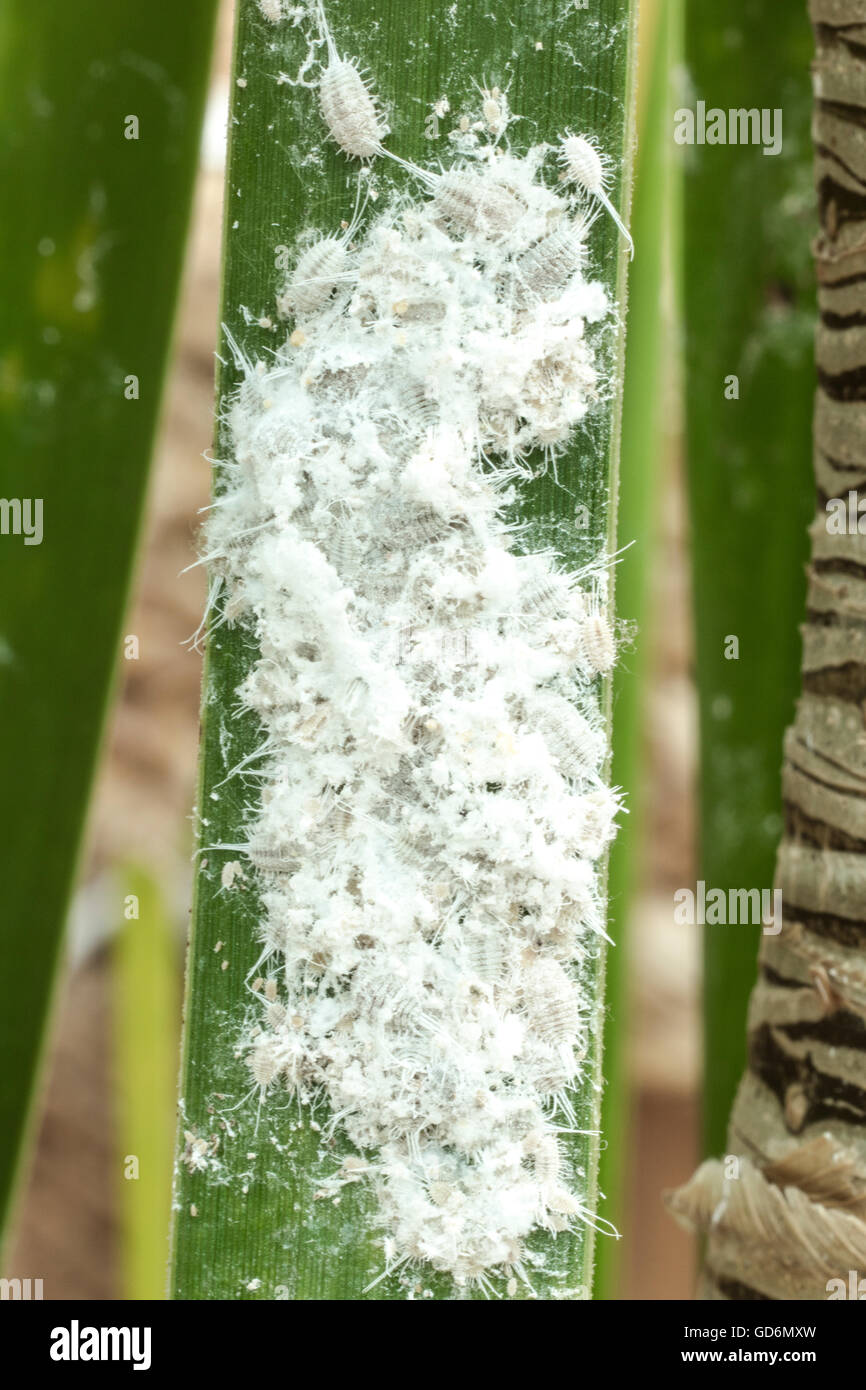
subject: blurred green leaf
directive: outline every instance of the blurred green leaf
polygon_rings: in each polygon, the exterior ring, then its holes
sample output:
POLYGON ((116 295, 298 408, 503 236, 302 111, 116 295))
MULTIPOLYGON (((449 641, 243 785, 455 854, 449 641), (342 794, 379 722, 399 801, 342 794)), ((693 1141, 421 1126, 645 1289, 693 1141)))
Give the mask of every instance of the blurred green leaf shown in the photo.
POLYGON ((0 233, 0 494, 5 499, 40 499, 43 511, 42 543, 26 545, 24 535, 0 534, 0 765, 3 775, 0 835, 3 851, 3 899, 0 935, 4 965, 0 1017, 0 1213, 8 1209, 32 1097, 90 782, 119 644, 172 319, 196 158, 215 0, 121 5, 95 0, 46 5, 7 0, 0 15, 0 181, 5 210, 0 233))
POLYGON ((158 885, 149 871, 130 866, 115 876, 124 921, 114 946, 114 1061, 117 1155, 120 1189, 121 1257, 124 1298, 131 1301, 166 1298, 172 1162, 175 1128, 178 1044, 180 1031, 179 955, 158 885))
MULTIPOLYGON (((685 147, 684 286, 686 397, 697 681, 700 704, 700 876, 710 888, 771 888, 781 824, 781 742, 798 691, 799 625, 803 613, 806 527, 813 514, 811 459, 813 276, 809 249, 815 223, 809 135, 811 36, 805 4, 780 5, 772 0, 732 0, 720 9, 694 0, 687 5, 686 50, 689 90, 681 100, 690 107, 782 109, 782 153, 767 156, 757 145, 697 145, 685 147), (727 637, 739 639, 739 660, 725 659, 727 637), (738 377, 740 399, 726 399, 726 378, 738 377)), ((745 1063, 745 1007, 756 974, 757 927, 709 926, 704 933, 705 1066, 704 1141, 707 1152, 723 1151, 730 1105, 745 1063)))

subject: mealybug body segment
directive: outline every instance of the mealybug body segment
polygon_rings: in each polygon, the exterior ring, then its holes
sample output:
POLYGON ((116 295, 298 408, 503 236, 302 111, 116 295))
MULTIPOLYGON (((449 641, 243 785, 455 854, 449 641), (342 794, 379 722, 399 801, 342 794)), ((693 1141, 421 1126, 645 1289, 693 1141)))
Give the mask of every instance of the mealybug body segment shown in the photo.
POLYGON ((421 434, 436 426, 439 420, 439 405, 428 393, 423 382, 412 376, 402 378, 398 384, 395 393, 399 415, 414 435, 421 434))
POLYGON ((568 223, 545 236, 519 257, 515 263, 520 289, 526 297, 547 302, 559 298, 582 268, 586 260, 585 227, 568 223))
POLYGON ((557 573, 534 577, 522 590, 520 596, 520 611, 531 618, 537 615, 552 619, 563 618, 568 616, 574 604, 574 591, 557 573))
POLYGON ((468 170, 454 170, 444 174, 437 180, 433 197, 433 206, 439 218, 459 230, 466 232, 483 232, 492 240, 502 238, 512 231, 526 211, 518 197, 503 185, 492 182, 468 170))
POLYGON ((547 957, 538 957, 525 971, 522 993, 526 1015, 535 1034, 545 1042, 555 1047, 572 1044, 581 1032, 582 1026, 577 993, 575 986, 559 963, 547 957))
POLYGON ((504 979, 508 964, 508 951, 501 930, 477 928, 466 936, 466 956, 469 969, 484 984, 492 987, 497 985, 504 979))
POLYGON ((403 516, 393 524, 389 537, 389 543, 400 546, 408 551, 412 551, 422 546, 438 543, 447 538, 454 528, 454 521, 431 508, 423 508, 403 516))
POLYGON ((561 1159, 559 1145, 554 1134, 539 1130, 532 1130, 523 1141, 524 1154, 532 1161, 536 1179, 543 1188, 555 1183, 560 1175, 561 1159))
POLYGON ((572 780, 590 775, 597 769, 604 752, 603 741, 583 715, 562 697, 550 695, 540 710, 539 725, 562 776, 572 780))
POLYGON ((431 1021, 426 1015, 420 1002, 407 987, 392 975, 382 973, 365 979, 364 1001, 369 1017, 384 1026, 390 1026, 410 1034, 431 1026, 431 1021))
POLYGON ((264 872, 280 874, 295 874, 300 867, 299 860, 291 856, 290 852, 275 844, 266 843, 261 840, 257 839, 248 841, 246 849, 247 857, 254 866, 264 872))
POLYGON ((345 239, 334 236, 327 236, 318 241, 306 251, 300 257, 288 288, 280 298, 279 303, 280 312, 286 316, 291 313, 299 317, 309 315, 320 309, 334 291, 344 271, 347 253, 345 239))
POLYGON ((582 856, 591 860, 598 858, 615 834, 615 816, 619 807, 616 793, 605 787, 601 787, 580 797, 580 807, 583 814, 583 823, 577 841, 577 846, 582 856))
POLYGON ((533 1083, 541 1094, 555 1097, 566 1091, 573 1083, 576 1069, 572 1058, 570 1065, 565 1057, 558 1055, 543 1059, 533 1070, 533 1083))

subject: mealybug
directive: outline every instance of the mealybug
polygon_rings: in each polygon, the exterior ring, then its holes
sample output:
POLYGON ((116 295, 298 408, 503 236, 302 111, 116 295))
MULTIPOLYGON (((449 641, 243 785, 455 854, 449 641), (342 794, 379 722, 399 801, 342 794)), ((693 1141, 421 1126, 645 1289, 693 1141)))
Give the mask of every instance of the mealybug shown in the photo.
POLYGON ((321 0, 318 0, 317 8, 320 28, 327 45, 328 65, 323 72, 319 84, 320 109, 332 139, 347 155, 367 161, 383 152, 382 143, 388 132, 388 127, 355 62, 340 56, 329 29, 321 0))
POLYGON ((263 1092, 277 1077, 281 1069, 281 1065, 277 1046, 272 1040, 265 1038, 258 1043, 247 1058, 247 1063, 256 1084, 263 1092))
POLYGON ((537 1129, 529 1132, 523 1142, 523 1153, 532 1160, 535 1176, 540 1185, 544 1187, 555 1183, 559 1175, 561 1164, 561 1157, 558 1143, 554 1135, 543 1130, 537 1129))
POLYGON ((344 279, 350 245, 358 230, 364 208, 361 204, 361 187, 360 180, 352 220, 343 226, 342 234, 324 236, 302 253, 289 282, 277 301, 280 314, 285 317, 292 314, 298 317, 308 316, 321 309, 333 293, 340 281, 344 279))
POLYGON ((555 1187, 546 1195, 546 1204, 549 1210, 560 1215, 568 1217, 580 1214, 581 1210, 580 1205, 574 1196, 561 1187, 555 1187))
POLYGON ((390 1024, 402 1033, 408 1033, 433 1026, 431 1021, 425 1013, 419 1000, 392 974, 382 971, 374 975, 367 975, 357 990, 357 994, 367 1015, 382 1025, 390 1024))
POLYGON ((616 658, 616 644, 610 625, 601 613, 593 613, 584 618, 581 624, 581 641, 586 661, 592 671, 598 674, 608 673, 612 668, 616 658))
POLYGON ((552 1046, 572 1043, 582 1031, 578 992, 559 962, 546 957, 539 957, 526 968, 522 984, 523 1003, 530 1025, 537 1036, 552 1046))
POLYGON ((395 395, 397 409, 401 423, 405 422, 414 433, 425 432, 436 425, 439 420, 440 404, 428 393, 424 382, 413 376, 403 376, 396 386, 395 395))
POLYGON ((526 209, 518 197, 502 184, 471 171, 458 169, 445 173, 436 179, 432 204, 438 217, 460 230, 468 232, 482 231, 492 240, 504 237, 516 226, 526 209))
POLYGON ((362 552, 356 528, 355 514, 348 504, 338 501, 330 505, 328 531, 321 543, 330 563, 342 578, 353 575, 362 552))
POLYGON ((582 856, 591 859, 597 858, 602 852, 615 833, 614 817, 618 809, 618 801, 615 793, 608 788, 602 787, 579 798, 577 804, 583 813, 583 821, 577 846, 582 856))
POLYGON ((363 159, 370 159, 382 152, 382 143, 389 130, 377 107, 375 100, 365 84, 360 72, 353 62, 333 56, 322 76, 319 88, 321 110, 331 137, 347 155, 363 159))
POLYGON ((545 236, 517 259, 515 265, 521 290, 528 297, 547 302, 558 299, 583 267, 586 257, 585 237, 588 223, 574 223, 570 222, 545 236))
POLYGON ((454 530, 454 521, 431 508, 422 508, 404 515, 396 520, 389 529, 389 541, 410 551, 425 545, 434 544, 443 540, 454 530))
POLYGON ((251 863, 257 868, 265 872, 281 874, 295 874, 300 867, 300 861, 290 855, 288 851, 275 844, 269 844, 257 839, 251 839, 246 846, 246 854, 251 863))
POLYGON ((285 1006, 278 1002, 268 1003, 266 1010, 266 1018, 268 1027, 275 1031, 283 1027, 286 1021, 287 1013, 285 1006))
POLYGON ((601 154, 587 137, 567 134, 560 143, 560 160, 565 181, 576 184, 598 200, 606 208, 629 245, 630 255, 634 256, 634 245, 630 233, 607 195, 606 186, 608 174, 601 154))
POLYGON ((569 615, 576 603, 580 603, 580 591, 572 589, 568 581, 556 572, 534 576, 521 590, 519 598, 520 611, 529 616, 539 615, 552 619, 563 618, 569 615))
POLYGON ((343 238, 328 236, 322 238, 301 255, 289 285, 277 301, 280 314, 287 317, 291 313, 300 316, 312 314, 322 307, 333 292, 344 271, 346 259, 346 244, 343 238))
POLYGON ((587 776, 596 770, 603 757, 604 747, 602 739, 582 714, 565 699, 550 693, 539 710, 538 724, 562 776, 568 779, 577 779, 587 776))
POLYGON ((563 1055, 543 1059, 534 1067, 532 1078, 535 1086, 543 1095, 558 1097, 573 1084, 576 1070, 573 1057, 570 1064, 563 1055))
POLYGON ((480 927, 467 933, 465 944, 466 959, 470 970, 481 982, 489 986, 498 985, 505 977, 509 955, 503 932, 498 928, 485 929, 480 927))
POLYGON ((491 89, 482 89, 482 114, 489 133, 499 135, 507 124, 507 105, 499 88, 495 86, 491 89))

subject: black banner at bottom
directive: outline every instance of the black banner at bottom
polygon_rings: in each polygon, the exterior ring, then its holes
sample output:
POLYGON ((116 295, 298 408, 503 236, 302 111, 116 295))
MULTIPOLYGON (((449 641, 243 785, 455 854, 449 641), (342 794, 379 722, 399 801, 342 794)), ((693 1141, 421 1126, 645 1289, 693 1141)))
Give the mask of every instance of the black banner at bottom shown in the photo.
MULTIPOLYGON (((114 1376, 191 1373, 202 1384, 213 1374, 224 1380, 236 1370, 245 1381, 262 1372, 283 1374, 291 1381, 318 1356, 330 1381, 340 1369, 340 1353, 346 1356, 345 1368, 372 1378, 391 1377, 386 1338, 405 1334, 406 1324, 390 1324, 383 1330, 370 1326, 370 1309, 356 1325, 349 1308, 317 1314, 315 1307, 262 1302, 66 1303, 11 1300, 0 1303, 0 1333, 5 1364, 54 1379, 97 1377, 108 1368, 114 1376)), ((758 1365, 768 1371, 806 1366, 821 1375, 858 1365, 863 1347, 864 1325, 854 1310, 827 1303, 573 1303, 570 1312, 562 1307, 546 1331, 556 1328, 569 1335, 569 1375, 583 1375, 588 1354, 597 1372, 633 1370, 664 1377, 675 1368, 700 1375, 706 1367, 734 1370, 758 1365)), ((464 1382, 472 1374, 473 1360, 489 1383, 492 1363, 506 1355, 505 1367, 513 1364, 514 1343, 504 1337, 505 1324, 465 1323, 449 1376, 464 1382), (489 1332, 502 1326, 498 1347, 489 1332), (472 1346, 479 1330, 487 1335, 472 1346)), ((430 1343, 421 1364, 442 1366, 440 1343, 430 1343)), ((401 1368, 406 1366, 405 1348, 399 1340, 394 1345, 401 1368)), ((532 1345, 522 1338, 518 1345, 523 1365, 532 1345)), ((552 1355, 555 1344, 546 1342, 545 1359, 552 1355)), ((525 1324, 525 1333, 540 1330, 537 1324, 525 1324)))

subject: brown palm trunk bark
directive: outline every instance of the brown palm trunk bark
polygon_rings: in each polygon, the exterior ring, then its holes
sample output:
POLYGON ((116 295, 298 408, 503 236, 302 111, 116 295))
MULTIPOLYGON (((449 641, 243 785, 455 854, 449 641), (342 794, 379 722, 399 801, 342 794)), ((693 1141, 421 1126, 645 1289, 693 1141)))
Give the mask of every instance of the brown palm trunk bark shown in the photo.
POLYGON ((783 892, 783 929, 777 937, 764 936, 748 1025, 749 1062, 732 1111, 726 1158, 705 1163, 669 1203, 676 1216, 708 1234, 700 1295, 712 1299, 821 1299, 851 1296, 851 1272, 866 1282, 866 0, 810 0, 816 39, 813 134, 821 229, 814 248, 819 290, 814 455, 817 496, 803 643, 802 695, 784 747, 783 790, 786 824, 777 862, 777 885, 783 892))

